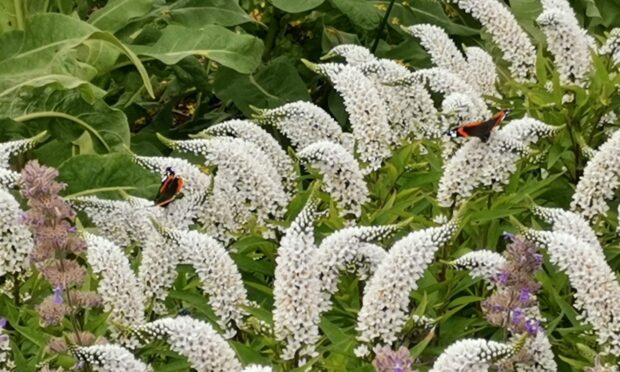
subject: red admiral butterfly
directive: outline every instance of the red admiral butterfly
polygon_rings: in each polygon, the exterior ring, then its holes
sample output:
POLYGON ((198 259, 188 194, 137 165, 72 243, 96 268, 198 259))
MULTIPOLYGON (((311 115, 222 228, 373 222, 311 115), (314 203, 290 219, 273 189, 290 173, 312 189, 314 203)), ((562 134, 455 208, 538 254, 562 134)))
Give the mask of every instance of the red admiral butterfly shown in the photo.
POLYGON ((489 138, 492 130, 500 124, 509 114, 512 110, 501 110, 494 115, 490 119, 467 123, 455 128, 449 130, 445 133, 453 137, 461 137, 465 138, 472 137, 476 137, 480 138, 482 142, 486 142, 489 138))
POLYGON ((166 168, 166 173, 161 183, 158 194, 154 200, 155 206, 165 207, 169 205, 179 194, 184 186, 184 182, 183 178, 177 175, 171 167, 166 168))

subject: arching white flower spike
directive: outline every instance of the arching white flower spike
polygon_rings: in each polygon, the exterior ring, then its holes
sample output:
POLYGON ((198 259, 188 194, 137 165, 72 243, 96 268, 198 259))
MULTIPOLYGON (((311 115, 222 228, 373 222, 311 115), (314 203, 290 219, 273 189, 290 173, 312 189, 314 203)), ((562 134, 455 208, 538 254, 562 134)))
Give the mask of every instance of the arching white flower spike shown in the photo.
POLYGON ((222 244, 207 235, 194 231, 168 230, 163 232, 175 249, 180 252, 181 262, 192 265, 201 281, 203 290, 208 296, 209 304, 219 318, 219 324, 226 332, 225 337, 230 338, 236 333, 234 326, 241 326, 245 317, 249 314, 241 307, 249 305, 246 291, 238 268, 222 244))
POLYGON ((44 139, 47 137, 47 131, 44 131, 30 138, 0 143, 0 168, 9 168, 9 163, 10 157, 14 155, 28 150, 33 148, 44 139))
POLYGON ((564 11, 556 9, 550 9, 544 11, 536 20, 545 34, 547 41, 547 49, 554 55, 554 62, 559 74, 561 84, 566 85, 575 84, 581 86, 585 86, 587 82, 587 78, 593 66, 589 46, 589 42, 573 15, 564 11))
POLYGON ((501 129, 495 131, 487 142, 482 142, 477 138, 468 139, 444 165, 444 174, 440 180, 437 199, 442 206, 458 205, 466 198, 472 195, 476 188, 483 186, 492 186, 494 191, 500 191, 509 180, 510 175, 516 170, 516 163, 527 150, 527 146, 535 142, 542 136, 550 135, 556 131, 553 127, 531 118, 514 120, 501 129))
POLYGON ((24 271, 28 269, 30 264, 30 255, 34 247, 34 242, 31 233, 26 225, 20 222, 20 217, 23 212, 20 208, 19 204, 11 194, 4 190, 0 189, 0 228, 0 278, 8 274, 16 274, 24 271))
POLYGON ((531 81, 535 75, 536 54, 536 50, 525 31, 519 25, 515 17, 504 3, 497 0, 450 0, 478 20, 484 26, 486 31, 490 33, 494 42, 503 53, 503 59, 510 64, 509 68, 512 76, 515 80, 522 82, 531 81))
POLYGON ((458 75, 464 76, 464 73, 467 63, 463 55, 450 37, 443 28, 429 24, 419 24, 402 28, 411 35, 419 39, 421 44, 430 56, 432 61, 436 66, 450 71, 458 75))
POLYGON ((198 167, 186 160, 181 158, 167 157, 159 157, 135 156, 134 161, 143 167, 149 170, 161 175, 165 174, 167 168, 172 168, 172 170, 183 178, 185 182, 183 188, 183 192, 186 194, 201 194, 210 187, 212 180, 211 176, 201 171, 198 167))
POLYGON ((292 160, 282 148, 276 139, 272 137, 269 133, 262 128, 248 120, 230 120, 212 126, 191 137, 194 138, 208 138, 212 136, 230 136, 239 138, 252 143, 259 147, 271 160, 283 178, 282 181, 290 192, 294 188, 296 175, 292 160))
POLYGON ((465 54, 467 58, 467 65, 465 71, 463 72, 466 81, 476 86, 478 91, 483 95, 497 97, 501 97, 496 88, 496 84, 498 81, 498 77, 495 63, 490 55, 484 50, 478 47, 465 47, 465 54))
POLYGON ((495 252, 487 250, 476 250, 468 253, 460 257, 451 263, 457 268, 462 269, 469 270, 471 276, 475 278, 482 278, 490 284, 494 284, 496 279, 502 268, 506 263, 506 259, 501 255, 495 252))
POLYGON ((421 84, 412 83, 408 84, 394 84, 393 82, 411 79, 412 73, 405 67, 391 60, 381 59, 358 66, 361 71, 375 83, 375 87, 385 102, 388 112, 388 119, 393 133, 391 141, 397 144, 404 139, 415 138, 425 138, 439 136, 444 130, 440 125, 440 119, 431 96, 421 84))
MULTIPOLYGON (((405 324, 409 313, 409 294, 417 288, 417 282, 433 259, 436 251, 450 239, 457 227, 455 223, 451 222, 441 226, 413 232, 396 242, 368 282, 366 286, 356 328, 358 332, 358 340, 365 344, 373 344, 377 343, 390 344, 396 340, 397 335, 405 324)), ((367 345, 363 345, 355 351, 359 356, 367 349, 367 345)))
POLYGON ((320 277, 323 299, 321 306, 321 311, 328 311, 331 307, 331 296, 337 291, 339 275, 344 271, 355 271, 361 279, 365 280, 373 274, 386 255, 385 249, 374 244, 369 244, 386 238, 403 226, 399 225, 369 226, 357 226, 345 228, 334 232, 328 236, 321 242, 317 255, 317 265, 320 277))
POLYGON ((271 372, 273 371, 271 367, 264 366, 258 365, 250 365, 246 367, 245 367, 242 372, 271 372))
POLYGON ((571 285, 575 290, 575 301, 574 306, 581 311, 583 318, 593 327, 598 342, 606 351, 618 356, 620 355, 620 301, 620 287, 615 274, 595 247, 567 233, 529 230, 524 236, 531 240, 547 247, 551 262, 567 274, 571 285))
POLYGON ((603 45, 599 48, 599 53, 603 55, 610 55, 612 61, 614 65, 620 64, 620 26, 611 30, 609 35, 607 39, 603 45))
POLYGON ((285 192, 281 181, 282 177, 272 163, 271 159, 257 146, 247 141, 238 138, 218 137, 180 141, 169 140, 160 136, 161 140, 171 148, 204 156, 208 165, 217 167, 212 191, 206 203, 206 208, 198 218, 205 224, 207 232, 219 238, 227 236, 233 229, 237 229, 245 225, 255 216, 259 226, 266 226, 268 220, 281 217, 288 202, 289 197, 285 192))
POLYGON ((571 203, 571 209, 589 220, 599 215, 605 214, 610 209, 606 202, 612 198, 620 182, 620 131, 616 131, 604 144, 600 146, 593 157, 589 160, 577 185, 571 203))
POLYGON ((559 232, 572 235, 576 238, 581 240, 595 248, 599 252, 602 257, 604 257, 603 250, 594 231, 583 217, 576 213, 559 208, 554 208, 536 207, 533 211, 535 215, 542 219, 546 222, 552 224, 552 230, 555 232, 559 232))
POLYGON ((310 145, 298 153, 299 158, 304 162, 317 169, 323 177, 322 189, 331 195, 340 210, 340 213, 343 217, 349 213, 358 218, 361 214, 361 206, 369 200, 368 189, 358 164, 351 154, 338 144, 326 141, 321 141, 310 145))
POLYGON ((331 81, 336 91, 343 97, 346 110, 348 114, 356 144, 356 149, 359 157, 367 166, 362 170, 367 174, 380 168, 382 161, 391 155, 390 144, 392 137, 388 121, 388 116, 385 103, 371 80, 364 76, 361 71, 351 66, 331 63, 316 65, 303 60, 305 64, 315 72, 325 76, 331 81))
POLYGON ((161 314, 165 312, 162 303, 166 298, 177 276, 176 268, 180 261, 180 255, 177 249, 167 243, 165 239, 154 229, 152 234, 142 241, 142 257, 138 273, 138 278, 142 291, 148 302, 154 304, 154 311, 161 314))
POLYGON ((596 41, 588 32, 588 31, 580 26, 576 13, 567 0, 541 0, 541 4, 543 8, 543 11, 552 10, 556 10, 566 14, 567 19, 572 24, 577 27, 586 39, 589 47, 595 51, 596 51, 598 45, 596 41))
POLYGON ((242 367, 233 350, 223 338, 217 334, 209 323, 186 316, 158 319, 137 329, 138 333, 158 339, 166 340, 172 350, 187 358, 193 369, 200 371, 241 371, 242 367))
POLYGON ((555 372, 558 370, 557 363, 555 362, 551 344, 544 332, 539 332, 533 337, 529 337, 526 341, 521 352, 526 354, 526 362, 518 362, 514 363, 514 367, 517 372, 555 372))
POLYGON ((375 61, 376 57, 366 48, 362 46, 353 44, 342 44, 334 47, 324 56, 321 59, 325 60, 337 56, 343 57, 348 65, 356 66, 370 62, 375 61))
POLYGON ((79 211, 83 211, 102 233, 107 238, 119 246, 126 246, 134 242, 140 242, 146 240, 149 235, 153 234, 154 230, 148 218, 154 218, 158 211, 152 208, 153 202, 145 199, 137 198, 132 198, 128 200, 111 200, 103 199, 93 196, 83 196, 71 200, 72 206, 79 211))
POLYGON ((321 287, 318 275, 316 253, 318 249, 314 240, 314 222, 317 215, 316 202, 311 198, 286 231, 280 242, 276 264, 274 286, 274 298, 275 308, 273 314, 276 339, 285 343, 281 356, 285 360, 293 359, 295 355, 312 357, 316 355, 315 345, 319 338, 319 327, 320 315, 319 306, 321 302, 321 287))
POLYGON ((325 111, 312 103, 303 101, 296 101, 273 109, 263 110, 257 110, 258 112, 254 117, 258 122, 274 126, 288 138, 290 139, 293 146, 297 151, 315 142, 326 140, 338 143, 344 146, 352 154, 354 145, 350 139, 346 137, 338 123, 325 111))
POLYGON ((458 93, 452 93, 445 97, 442 103, 442 113, 446 123, 443 128, 442 134, 447 130, 461 125, 465 123, 473 122, 477 121, 487 113, 485 111, 481 112, 476 104, 472 100, 468 94, 458 93))
POLYGON ((76 347, 71 350, 78 360, 88 363, 93 370, 99 372, 116 372, 120 371, 143 372, 152 371, 152 368, 136 358, 130 351, 120 346, 111 344, 106 344, 102 345, 95 345, 84 347, 76 347))
POLYGON ((8 169, 0 168, 0 188, 12 188, 17 186, 19 182, 20 178, 20 174, 16 172, 12 171, 8 169))
MULTIPOLYGON (((5 333, 2 329, 0 329, 0 364, 0 370, 5 371, 13 371, 16 367, 12 357, 12 352, 9 335, 5 333)), ((0 318, 0 322, 2 323, 0 328, 5 327, 7 322, 5 318, 0 318)))
POLYGON ((126 327, 136 327, 145 323, 145 306, 146 300, 139 283, 130 266, 129 261, 120 248, 107 239, 91 234, 86 234, 85 239, 87 246, 87 260, 92 269, 100 278, 97 291, 102 297, 105 311, 110 312, 110 319, 114 322, 126 327))
POLYGON ((515 346, 481 339, 466 339, 455 342, 451 345, 438 357, 430 371, 433 372, 453 372, 457 371, 478 372, 487 372, 491 366, 493 364, 511 356, 516 352, 515 346))

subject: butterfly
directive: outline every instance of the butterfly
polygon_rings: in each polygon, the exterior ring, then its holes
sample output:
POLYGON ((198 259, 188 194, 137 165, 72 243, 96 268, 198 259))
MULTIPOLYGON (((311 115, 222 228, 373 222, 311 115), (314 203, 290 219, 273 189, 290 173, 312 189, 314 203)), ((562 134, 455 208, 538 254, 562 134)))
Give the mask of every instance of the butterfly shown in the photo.
POLYGON ((469 137, 476 137, 480 138, 482 142, 486 142, 489 138, 492 130, 500 124, 509 114, 512 110, 503 110, 498 112, 489 119, 485 120, 467 123, 455 128, 449 130, 445 133, 453 138, 458 137, 468 138, 469 137))
POLYGON ((164 177, 162 180, 158 193, 154 201, 155 206, 165 207, 169 205, 181 192, 184 185, 184 181, 182 177, 177 175, 171 167, 167 167, 165 171, 166 172, 164 177))

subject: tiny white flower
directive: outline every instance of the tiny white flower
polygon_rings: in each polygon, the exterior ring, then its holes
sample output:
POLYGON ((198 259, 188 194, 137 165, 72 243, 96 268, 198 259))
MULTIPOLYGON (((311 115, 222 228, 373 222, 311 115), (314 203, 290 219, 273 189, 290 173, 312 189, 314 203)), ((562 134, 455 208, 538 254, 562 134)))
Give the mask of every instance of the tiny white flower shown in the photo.
POLYGON ((495 283, 495 280, 502 268, 506 263, 506 259, 501 255, 495 252, 487 250, 476 250, 468 253, 460 257, 452 263, 459 269, 469 270, 472 277, 477 278, 482 278, 491 284, 495 283))
POLYGON ((103 372, 116 372, 120 371, 143 372, 152 371, 152 368, 136 358, 130 351, 120 346, 111 344, 103 344, 105 345, 79 346, 73 349, 73 354, 80 360, 87 363, 92 367, 94 371, 103 372))
POLYGON ((353 44, 341 44, 333 47, 323 59, 329 58, 333 56, 340 56, 344 58, 349 65, 355 66, 367 63, 376 60, 375 56, 370 52, 370 50, 362 46, 353 44))
POLYGON ((433 372, 454 372, 458 371, 467 372, 487 372, 494 363, 510 356, 514 354, 515 348, 511 345, 480 339, 466 339, 455 342, 451 345, 438 357, 430 371, 433 372))
POLYGON ((611 30, 609 36, 605 42, 599 50, 599 53, 603 55, 610 55, 612 62, 616 65, 620 63, 620 26, 611 30))
POLYGON ((0 168, 8 169, 10 157, 17 154, 28 150, 33 148, 43 139, 47 136, 47 132, 43 130, 43 132, 37 135, 30 138, 0 143, 0 168))
POLYGON ((30 255, 34 247, 34 242, 31 233, 26 225, 20 222, 20 218, 23 212, 14 197, 7 191, 0 188, 0 278, 8 274, 18 274, 27 270, 30 265, 30 255))

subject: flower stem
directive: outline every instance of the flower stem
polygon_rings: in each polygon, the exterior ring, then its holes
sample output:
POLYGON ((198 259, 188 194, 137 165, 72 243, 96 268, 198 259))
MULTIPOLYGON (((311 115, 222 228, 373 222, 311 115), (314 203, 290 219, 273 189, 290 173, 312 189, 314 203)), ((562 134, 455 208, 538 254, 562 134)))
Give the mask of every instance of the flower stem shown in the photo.
POLYGON ((388 21, 389 17, 390 14, 395 2, 395 0, 391 0, 386 11, 381 23, 377 31, 374 42, 370 50, 373 54, 375 52, 378 46, 381 35, 388 21))

